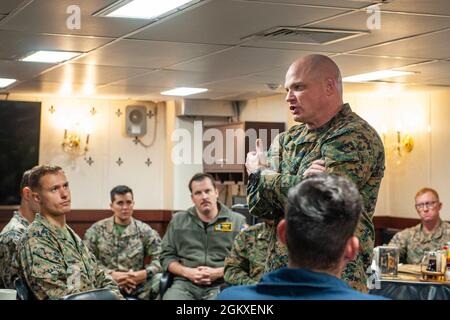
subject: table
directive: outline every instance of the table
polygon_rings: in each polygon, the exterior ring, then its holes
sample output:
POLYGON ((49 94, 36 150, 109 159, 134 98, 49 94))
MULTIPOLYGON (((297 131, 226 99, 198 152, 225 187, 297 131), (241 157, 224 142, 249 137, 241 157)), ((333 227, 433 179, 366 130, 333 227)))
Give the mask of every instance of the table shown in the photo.
POLYGON ((427 282, 414 280, 392 279, 382 279, 379 283, 379 289, 370 289, 369 294, 381 295, 388 298, 396 300, 450 300, 450 282, 427 282))

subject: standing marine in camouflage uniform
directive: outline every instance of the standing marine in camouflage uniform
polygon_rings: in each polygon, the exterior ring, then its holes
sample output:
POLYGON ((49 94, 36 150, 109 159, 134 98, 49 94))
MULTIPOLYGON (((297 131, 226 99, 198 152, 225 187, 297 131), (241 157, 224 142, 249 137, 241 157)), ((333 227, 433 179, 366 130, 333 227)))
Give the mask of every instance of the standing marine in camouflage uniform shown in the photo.
POLYGON ((425 252, 439 250, 450 241, 450 223, 440 220, 440 211, 442 204, 439 200, 439 195, 434 189, 428 188, 423 188, 417 192, 415 199, 415 207, 421 219, 421 223, 411 228, 408 228, 396 234, 390 242, 388 246, 395 246, 399 248, 400 252, 400 262, 408 264, 420 264, 425 252))
POLYGON ((21 202, 18 211, 14 211, 14 215, 6 226, 5 226, 0 234, 0 288, 14 288, 14 279, 19 276, 18 270, 17 253, 17 245, 21 237, 29 225, 34 219, 36 214, 39 210, 39 205, 33 200, 29 186, 29 178, 31 170, 24 171, 20 185, 21 202))
POLYGON ((40 214, 37 214, 34 220, 18 243, 18 258, 21 276, 25 279, 32 292, 37 299, 57 299, 67 295, 100 288, 110 288, 119 298, 123 298, 113 280, 100 269, 94 256, 78 236, 66 223, 65 214, 71 211, 71 196, 67 179, 61 168, 54 166, 42 166, 34 168, 30 176, 30 185, 33 197, 40 206, 40 214))
MULTIPOLYGON (((245 285, 258 283, 264 272, 267 261, 267 251, 270 243, 275 231, 276 227, 272 220, 267 220, 241 231, 236 238, 230 253, 225 259, 224 272, 224 279, 228 284, 235 285, 245 285)), ((287 257, 288 256, 282 255, 286 260, 283 264, 287 264, 287 257)), ((281 243, 279 243, 281 247, 285 246, 281 243)))
MULTIPOLYGON (((342 103, 342 83, 339 69, 335 63, 327 57, 319 55, 311 55, 299 59, 292 64, 286 75, 285 87, 287 91, 286 98, 295 121, 302 123, 277 136, 272 144, 267 158, 260 148, 248 154, 246 165, 250 175, 247 191, 250 213, 258 217, 277 219, 282 218, 288 190, 310 175, 326 171, 326 172, 348 177, 356 184, 363 198, 364 210, 357 228, 356 234, 359 238, 361 249, 355 260, 349 263, 343 273, 343 279, 355 288, 363 292, 367 291, 365 270, 370 266, 374 242, 374 228, 372 220, 381 181, 384 174, 384 150, 382 142, 375 130, 365 121, 353 112, 348 104, 342 103)), ((277 259, 270 259, 266 271, 271 271, 282 266, 277 259)), ((276 241, 269 250, 269 255, 276 258, 276 241)))
POLYGON ((86 231, 85 242, 97 258, 100 266, 106 273, 111 275, 118 283, 124 293, 142 299, 155 299, 159 291, 159 283, 162 269, 159 261, 161 250, 161 239, 158 233, 146 224, 132 217, 134 202, 132 190, 126 186, 117 186, 111 190, 111 208, 114 214, 112 217, 96 222, 86 231), (151 259, 149 263, 145 263, 146 257, 151 259))

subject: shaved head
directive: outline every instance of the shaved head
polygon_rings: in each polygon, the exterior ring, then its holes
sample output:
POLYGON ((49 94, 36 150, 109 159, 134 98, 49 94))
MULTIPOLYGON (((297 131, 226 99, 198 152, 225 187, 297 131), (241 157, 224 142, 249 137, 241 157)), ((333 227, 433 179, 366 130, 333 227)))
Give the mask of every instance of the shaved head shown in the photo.
POLYGON ((294 72, 299 69, 303 69, 306 74, 313 79, 317 81, 322 81, 328 78, 333 79, 336 83, 336 88, 339 94, 342 98, 342 79, 341 74, 339 68, 335 62, 327 56, 316 54, 312 54, 299 58, 291 64, 288 72, 294 72))
POLYGON ((294 121, 305 123, 309 129, 317 128, 323 125, 338 113, 341 109, 343 105, 342 90, 342 81, 340 71, 335 62, 328 57, 322 55, 315 54, 302 57, 293 62, 286 73, 285 88, 287 93, 286 98, 294 121))

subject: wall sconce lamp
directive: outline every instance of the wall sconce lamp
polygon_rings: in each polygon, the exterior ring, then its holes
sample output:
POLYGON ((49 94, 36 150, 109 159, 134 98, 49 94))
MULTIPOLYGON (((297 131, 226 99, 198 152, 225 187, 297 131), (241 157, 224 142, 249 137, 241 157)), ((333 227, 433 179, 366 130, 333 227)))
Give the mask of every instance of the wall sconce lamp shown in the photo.
POLYGON ((81 148, 81 140, 82 140, 81 136, 78 132, 74 131, 69 131, 69 129, 64 129, 64 137, 62 145, 63 150, 68 153, 81 156, 85 155, 89 149, 88 149, 90 134, 86 132, 86 137, 85 141, 84 148, 81 148))
POLYGON ((389 154, 394 154, 398 157, 401 157, 407 153, 409 153, 413 150, 414 146, 414 141, 413 137, 409 134, 402 133, 402 131, 397 127, 395 131, 395 136, 391 136, 391 139, 388 139, 388 135, 386 127, 382 131, 382 137, 386 155, 389 156, 389 154))
POLYGON ((405 152, 408 153, 412 151, 414 146, 414 141, 411 135, 407 134, 404 134, 402 138, 402 135, 400 130, 396 131, 397 136, 397 140, 395 149, 398 156, 402 156, 405 152))

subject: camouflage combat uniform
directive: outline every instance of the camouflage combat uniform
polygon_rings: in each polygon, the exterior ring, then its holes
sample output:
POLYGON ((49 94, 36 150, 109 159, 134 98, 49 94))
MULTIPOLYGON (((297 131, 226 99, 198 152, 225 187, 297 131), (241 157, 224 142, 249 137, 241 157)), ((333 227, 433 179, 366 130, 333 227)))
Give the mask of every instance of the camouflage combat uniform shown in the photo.
MULTIPOLYGON (((230 253, 225 260, 224 279, 228 284, 235 285, 246 285, 258 283, 263 274, 267 262, 269 245, 271 237, 275 235, 274 231, 277 225, 271 225, 264 222, 252 226, 240 232, 236 238, 230 253)), ((287 264, 287 254, 282 254, 279 256, 286 259, 283 264, 287 264)), ((283 248, 284 246, 280 243, 283 248)))
POLYGON ((7 225, 5 226, 0 234, 0 288, 7 288, 14 289, 14 280, 18 275, 17 249, 17 245, 21 237, 29 225, 29 222, 16 211, 15 211, 13 216, 7 225))
MULTIPOLYGON (((216 218, 208 223, 204 223, 197 215, 195 207, 192 207, 186 211, 177 212, 172 219, 163 238, 161 261, 164 270, 167 271, 169 266, 172 262, 176 261, 189 268, 195 268, 201 266, 205 266, 213 268, 219 268, 224 266, 224 261, 232 246, 234 239, 246 224, 246 220, 244 216, 231 210, 218 201, 219 212, 216 218)), ((173 284, 165 293, 163 299, 174 300, 185 300, 194 298, 198 300, 214 299, 218 293, 220 287, 223 283, 223 279, 218 279, 209 286, 203 286, 197 285, 182 277, 176 276, 173 284)))
POLYGON ((420 264, 425 252, 439 250, 450 241, 450 223, 441 221, 435 232, 431 234, 427 234, 423 232, 422 223, 404 230, 395 234, 388 246, 395 246, 399 248, 400 258, 400 263, 413 264, 420 264))
POLYGON ((162 270, 160 263, 161 243, 161 239, 158 233, 146 224, 138 220, 132 218, 130 224, 126 227, 120 236, 114 228, 114 216, 94 223, 85 233, 85 243, 97 258, 99 266, 107 273, 109 274, 115 271, 126 272, 131 270, 136 271, 144 269, 147 271, 147 280, 136 288, 131 294, 141 299, 145 299, 156 298, 159 291, 159 281, 162 270), (145 264, 144 259, 149 256, 151 259, 150 263, 145 264))
MULTIPOLYGON (((303 174, 310 166, 314 160, 324 159, 327 172, 350 178, 357 186, 363 198, 364 210, 357 228, 356 234, 360 242, 360 250, 354 262, 349 263, 344 271, 342 278, 354 288, 363 292, 367 291, 365 270, 370 266, 374 242, 374 228, 372 220, 379 189, 385 166, 384 149, 381 139, 373 128, 365 121, 353 112, 348 104, 344 104, 343 108, 327 123, 320 128, 309 130, 305 124, 296 125, 276 137, 269 151, 268 158, 271 169, 259 170, 250 175, 247 191, 250 213, 258 217, 279 219, 283 214, 289 188, 299 183, 303 178, 303 174)), ((282 266, 274 259, 266 268, 266 272, 276 269, 282 266)))
POLYGON ((67 224, 64 228, 56 227, 38 213, 34 221, 28 228, 18 244, 18 258, 21 269, 21 275, 26 281, 37 299, 58 299, 66 295, 101 288, 110 288, 118 297, 123 298, 113 279, 100 269, 94 256, 74 231, 67 224))

